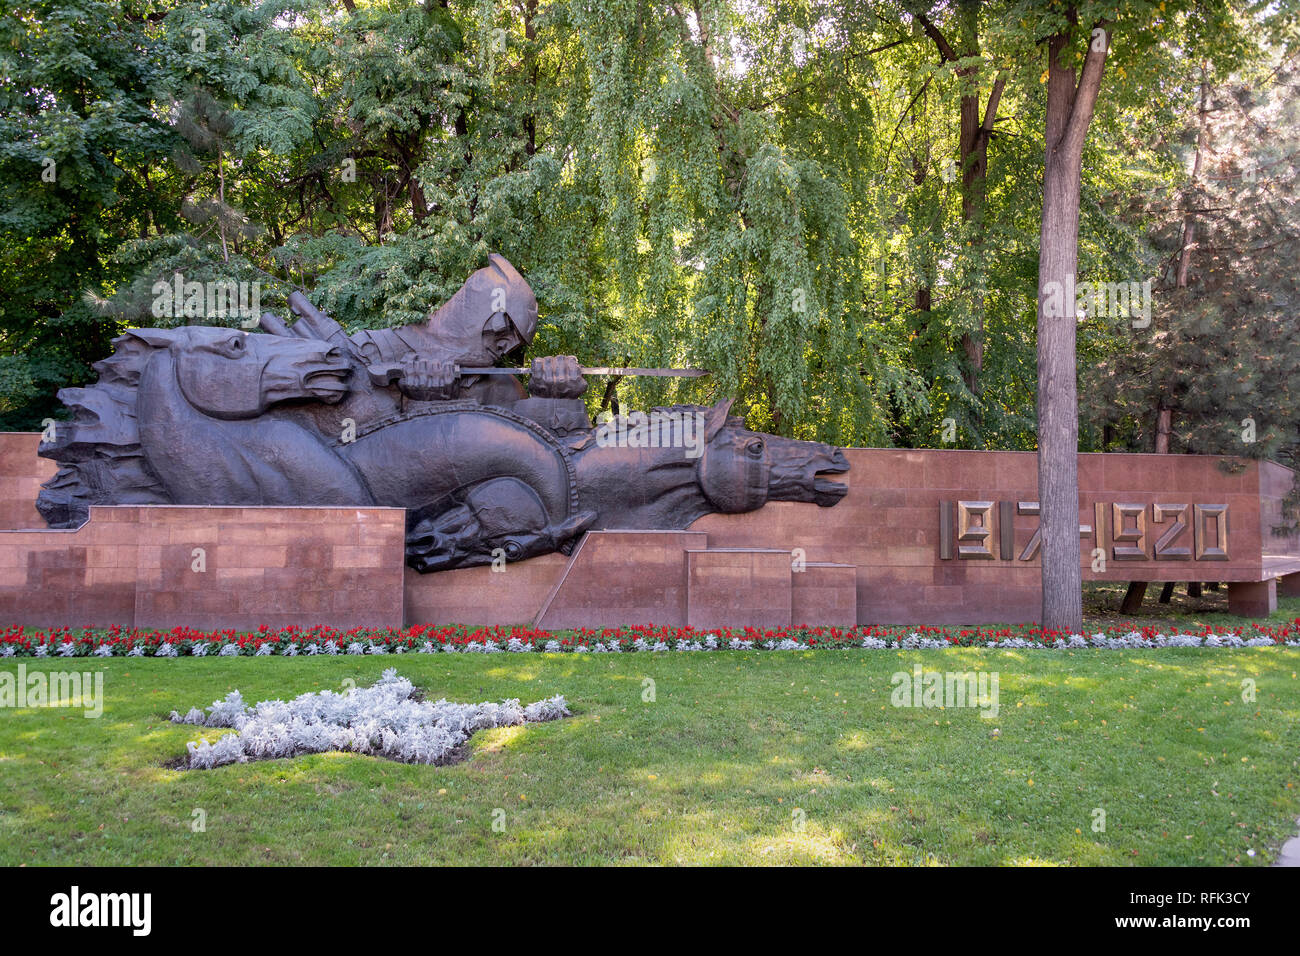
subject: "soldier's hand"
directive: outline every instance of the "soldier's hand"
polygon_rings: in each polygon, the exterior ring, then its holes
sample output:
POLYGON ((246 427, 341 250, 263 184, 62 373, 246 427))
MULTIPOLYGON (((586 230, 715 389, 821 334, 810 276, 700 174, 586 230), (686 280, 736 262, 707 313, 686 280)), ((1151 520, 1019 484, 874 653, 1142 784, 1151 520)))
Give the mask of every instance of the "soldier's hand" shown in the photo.
POLYGON ((577 398, 584 394, 588 386, 575 356, 548 356, 532 360, 529 391, 532 396, 545 398, 577 398))
POLYGON ((420 401, 430 401, 447 400, 455 398, 459 390, 460 368, 454 363, 415 357, 408 357, 402 361, 402 375, 397 384, 400 391, 409 398, 420 401))

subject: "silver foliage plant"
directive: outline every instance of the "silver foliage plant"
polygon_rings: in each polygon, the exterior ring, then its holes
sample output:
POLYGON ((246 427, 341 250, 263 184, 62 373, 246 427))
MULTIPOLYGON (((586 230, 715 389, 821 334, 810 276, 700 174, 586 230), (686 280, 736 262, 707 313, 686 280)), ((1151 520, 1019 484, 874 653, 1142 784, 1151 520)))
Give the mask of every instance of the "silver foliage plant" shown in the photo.
POLYGON ((517 698, 498 703, 460 704, 441 699, 436 702, 414 700, 415 686, 390 667, 373 686, 336 693, 329 690, 301 695, 289 701, 277 700, 261 701, 250 708, 237 689, 211 706, 206 713, 195 707, 183 716, 174 710, 169 717, 173 722, 215 728, 231 728, 237 731, 210 742, 205 738, 187 743, 189 769, 208 769, 230 763, 279 758, 329 751, 346 751, 390 758, 401 762, 433 764, 445 759, 477 730, 560 719, 571 715, 563 695, 522 706, 517 698))

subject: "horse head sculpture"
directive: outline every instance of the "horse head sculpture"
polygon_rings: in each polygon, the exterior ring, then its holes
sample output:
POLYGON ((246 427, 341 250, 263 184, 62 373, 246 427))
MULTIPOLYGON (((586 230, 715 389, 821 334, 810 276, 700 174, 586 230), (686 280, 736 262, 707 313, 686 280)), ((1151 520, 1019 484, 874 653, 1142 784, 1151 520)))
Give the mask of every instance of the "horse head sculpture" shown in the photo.
POLYGON ((849 465, 841 449, 818 442, 800 441, 751 431, 744 427, 743 419, 729 415, 732 400, 718 403, 707 412, 705 430, 705 450, 697 466, 697 478, 706 498, 722 513, 737 513, 755 510, 769 500, 811 502, 823 507, 834 505, 848 492, 847 486, 821 476, 848 472, 849 465))
POLYGON ((126 334, 170 354, 179 391, 193 408, 211 417, 228 420, 253 418, 264 413, 272 406, 286 401, 310 399, 332 404, 344 398, 351 367, 341 349, 327 342, 241 331, 229 328, 188 326, 175 329, 130 329, 126 334))
POLYGON ((488 564, 496 561, 513 562, 543 554, 564 550, 597 519, 595 511, 581 511, 560 519, 554 519, 540 496, 525 482, 513 477, 504 477, 481 482, 458 495, 452 506, 414 524, 406 539, 407 564, 421 572, 488 564))

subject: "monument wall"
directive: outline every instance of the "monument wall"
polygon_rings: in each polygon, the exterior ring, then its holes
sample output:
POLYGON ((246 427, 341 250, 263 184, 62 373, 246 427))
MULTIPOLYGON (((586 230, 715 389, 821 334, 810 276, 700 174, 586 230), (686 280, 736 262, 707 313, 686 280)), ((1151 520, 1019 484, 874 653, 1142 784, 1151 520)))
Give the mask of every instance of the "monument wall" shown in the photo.
MULTIPOLYGON (((861 623, 914 623, 1032 622, 1040 613, 1036 454, 1029 452, 848 449, 850 493, 834 509, 818 512, 778 502, 750 515, 707 515, 691 527, 708 533, 711 547, 785 546, 804 549, 807 560, 852 564, 857 568, 857 616, 861 623)), ((1258 600, 1258 585, 1300 571, 1300 539, 1273 535, 1293 472, 1274 463, 1213 457, 1142 454, 1080 454, 1079 459, 1080 505, 1080 562, 1084 580, 1228 582, 1239 603, 1258 600)))
POLYGON ((53 461, 35 456, 35 450, 40 438, 39 433, 0 432, 0 529, 45 528, 46 523, 36 510, 36 499, 42 483, 55 475, 59 465, 53 461))
MULTIPOLYGON (((535 624, 549 628, 643 624, 770 627, 793 624, 1008 623, 1034 621, 1040 608, 1035 456, 1031 453, 936 450, 848 449, 850 492, 833 507, 778 501, 746 514, 704 516, 687 531, 608 530, 586 534, 572 555, 548 554, 494 570, 487 566, 420 574, 403 566, 404 510, 388 508, 93 506, 89 522, 75 530, 41 530, 32 501, 53 465, 35 456, 38 434, 0 435, 0 582, 0 623, 249 628, 266 625, 398 626, 404 623, 535 624), (195 570, 196 548, 203 551, 203 570, 195 570)), ((1300 535, 1274 535, 1294 473, 1274 463, 1211 456, 1080 455, 1080 561, 1085 580, 1224 582, 1236 612, 1266 612, 1277 592, 1300 593, 1300 535)))
POLYGON ((0 623, 45 626, 112 626, 162 628, 183 625, 205 629, 253 630, 262 625, 402 626, 402 577, 405 510, 372 508, 137 506, 91 506, 90 520, 75 530, 47 530, 32 506, 34 484, 50 476, 49 463, 35 455, 39 434, 0 433, 4 489, 20 489, 25 499, 0 501, 8 530, 0 530, 0 623))

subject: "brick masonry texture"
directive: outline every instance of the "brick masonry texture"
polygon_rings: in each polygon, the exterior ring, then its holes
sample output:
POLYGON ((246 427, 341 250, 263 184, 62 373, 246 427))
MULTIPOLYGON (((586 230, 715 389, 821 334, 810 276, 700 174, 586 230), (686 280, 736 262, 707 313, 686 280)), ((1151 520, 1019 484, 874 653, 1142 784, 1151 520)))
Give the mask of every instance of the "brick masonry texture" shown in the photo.
MULTIPOLYGON (((1018 560, 1038 523, 1036 516, 1018 514, 1014 504, 1037 500, 1036 458, 1032 453, 848 448, 850 493, 833 508, 777 501, 746 515, 706 515, 686 531, 606 531, 587 534, 572 557, 553 553, 498 570, 482 567, 421 575, 403 566, 404 511, 397 508, 94 507, 90 522, 76 531, 0 530, 0 623, 253 629, 259 625, 399 626, 419 623, 530 624, 554 629, 648 623, 741 626, 1029 622, 1040 613, 1039 559, 1018 560), (994 557, 940 559, 940 502, 994 501, 988 545, 994 557), (1000 502, 1011 502, 1012 552, 1003 555, 1000 502), (203 548, 206 571, 194 571, 194 548, 203 548)), ((1095 525, 1094 502, 1107 507, 1103 542, 1094 533, 1079 538, 1084 579, 1226 581, 1234 611, 1253 612, 1300 591, 1300 535, 1274 535, 1293 473, 1273 463, 1203 457, 1119 454, 1080 456, 1080 524, 1095 525), (1147 553, 1169 525, 1152 523, 1150 504, 1228 505, 1230 561, 1113 560, 1111 504, 1136 503, 1147 507, 1147 553), (1108 549, 1106 571, 1093 572, 1090 551, 1101 543, 1108 549)), ((33 504, 40 484, 54 473, 54 464, 36 456, 36 433, 0 433, 0 529, 44 528, 33 504)))
POLYGON ((403 619, 403 573, 404 510, 396 509, 125 506, 92 507, 90 521, 75 531, 0 531, 0 621, 30 625, 174 627, 251 630, 263 625, 401 626, 403 619))

